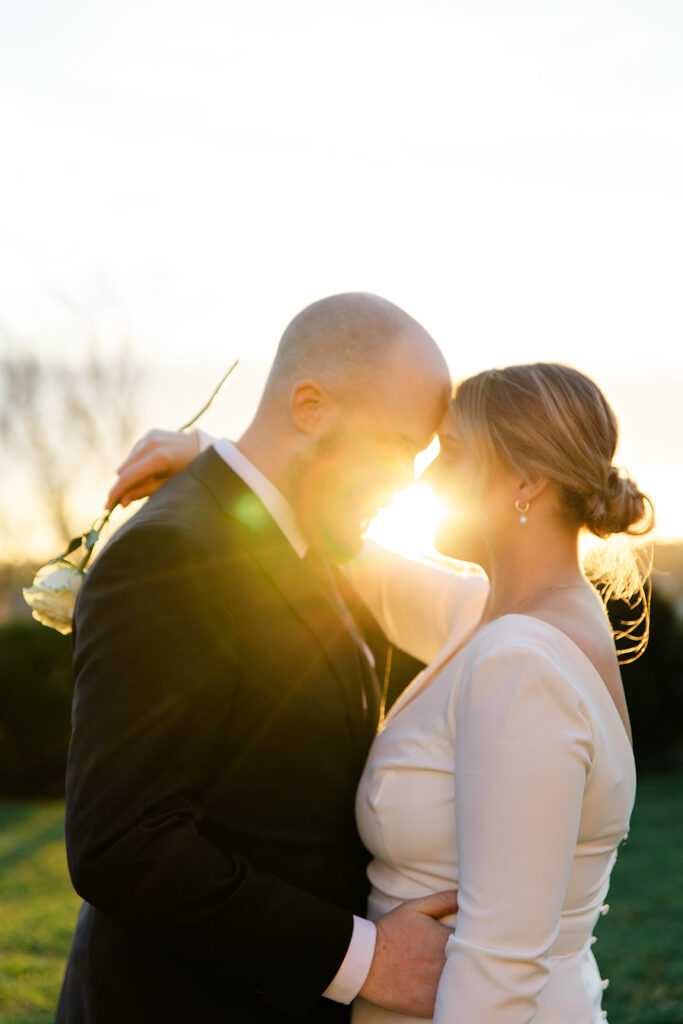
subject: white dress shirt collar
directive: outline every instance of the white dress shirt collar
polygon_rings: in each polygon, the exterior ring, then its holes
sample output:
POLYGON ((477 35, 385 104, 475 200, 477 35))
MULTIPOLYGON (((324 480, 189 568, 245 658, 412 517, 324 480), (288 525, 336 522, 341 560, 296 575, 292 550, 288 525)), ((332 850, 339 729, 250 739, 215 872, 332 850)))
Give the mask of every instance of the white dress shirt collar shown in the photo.
POLYGON ((261 501, 299 557, 303 558, 307 552, 308 544, 297 521, 295 513, 291 505, 269 479, 247 459, 234 443, 226 438, 221 438, 212 442, 215 450, 231 469, 236 473, 261 501))

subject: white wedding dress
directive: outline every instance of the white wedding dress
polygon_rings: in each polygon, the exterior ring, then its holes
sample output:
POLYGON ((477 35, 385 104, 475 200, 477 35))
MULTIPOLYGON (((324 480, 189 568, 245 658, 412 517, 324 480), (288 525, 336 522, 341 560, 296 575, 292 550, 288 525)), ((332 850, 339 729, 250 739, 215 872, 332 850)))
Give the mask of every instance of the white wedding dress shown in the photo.
MULTIPOLYGON (((374 857, 368 870, 372 887, 368 915, 375 919, 407 899, 458 886, 459 908, 439 989, 434 1021, 440 1024, 594 1024, 607 1018, 601 1008, 602 983, 591 948, 619 844, 626 835, 635 793, 635 771, 631 747, 617 709, 592 663, 567 635, 546 622, 523 615, 506 615, 473 633, 488 591, 485 577, 465 565, 455 573, 382 553, 370 545, 349 576, 395 645, 433 665, 414 681, 392 708, 371 749, 357 795, 357 821, 362 838, 374 857)), ((352 1024, 407 1024, 415 1019, 355 1000, 352 1024)))

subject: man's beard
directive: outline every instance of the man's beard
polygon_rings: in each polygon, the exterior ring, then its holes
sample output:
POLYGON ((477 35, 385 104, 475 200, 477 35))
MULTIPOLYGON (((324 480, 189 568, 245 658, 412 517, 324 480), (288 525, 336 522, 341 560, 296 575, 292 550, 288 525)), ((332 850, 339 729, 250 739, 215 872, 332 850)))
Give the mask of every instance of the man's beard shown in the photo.
POLYGON ((283 481, 283 490, 295 510, 301 528, 309 544, 325 557, 337 563, 347 562, 358 554, 362 546, 364 532, 377 507, 371 499, 373 476, 362 464, 362 449, 342 430, 320 438, 313 452, 292 458, 283 481))

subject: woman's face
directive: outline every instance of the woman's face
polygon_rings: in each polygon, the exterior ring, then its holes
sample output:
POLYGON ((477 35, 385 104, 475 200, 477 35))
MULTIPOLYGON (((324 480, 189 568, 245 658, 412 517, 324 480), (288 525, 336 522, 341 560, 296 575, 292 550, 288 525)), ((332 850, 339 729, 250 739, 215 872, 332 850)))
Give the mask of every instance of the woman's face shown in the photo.
POLYGON ((504 541, 507 533, 519 519, 514 503, 520 486, 519 476, 500 462, 484 465, 471 443, 464 437, 450 408, 439 428, 440 454, 422 477, 448 507, 448 514, 437 534, 436 547, 445 554, 455 558, 486 564, 488 552, 504 541))

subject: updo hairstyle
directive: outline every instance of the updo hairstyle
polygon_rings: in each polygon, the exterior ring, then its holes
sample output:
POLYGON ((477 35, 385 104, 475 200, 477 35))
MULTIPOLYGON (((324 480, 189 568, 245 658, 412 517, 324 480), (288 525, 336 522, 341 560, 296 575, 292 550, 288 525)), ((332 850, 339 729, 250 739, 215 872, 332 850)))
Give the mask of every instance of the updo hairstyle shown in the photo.
POLYGON ((641 535, 652 529, 654 517, 651 501, 624 471, 612 465, 618 438, 618 426, 614 412, 595 383, 577 370, 560 364, 537 363, 488 370, 466 379, 458 386, 453 400, 456 419, 465 438, 477 450, 484 470, 496 457, 528 481, 546 478, 557 486, 568 522, 580 529, 584 527, 600 538, 615 534, 641 535))

